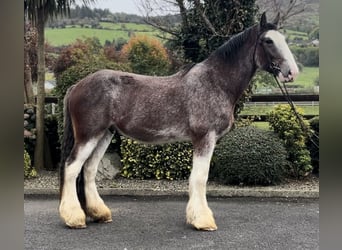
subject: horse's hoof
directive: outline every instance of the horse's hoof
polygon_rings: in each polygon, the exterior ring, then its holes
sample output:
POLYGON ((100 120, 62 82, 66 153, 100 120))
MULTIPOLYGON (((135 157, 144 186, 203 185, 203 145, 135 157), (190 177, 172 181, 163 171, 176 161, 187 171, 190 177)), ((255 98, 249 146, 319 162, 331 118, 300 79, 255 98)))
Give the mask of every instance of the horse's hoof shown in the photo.
POLYGON ((215 221, 213 224, 209 225, 200 225, 194 224, 192 225, 196 228, 195 229, 203 231, 216 231, 217 229, 217 225, 216 227, 215 221))
POLYGON ((66 223, 67 226, 71 229, 85 229, 87 227, 86 224, 78 225, 70 225, 66 223))
POLYGON ((208 208, 199 211, 195 211, 191 205, 191 203, 189 203, 187 207, 187 223, 192 225, 195 229, 199 230, 208 231, 213 231, 217 230, 217 226, 211 210, 207 207, 208 208))
POLYGON ((111 210, 104 204, 102 204, 97 206, 91 207, 87 207, 86 212, 88 216, 92 218, 94 222, 104 223, 108 223, 112 222, 112 217, 111 210))
POLYGON ((187 223, 192 225, 195 229, 203 231, 215 231, 217 230, 217 226, 213 217, 206 218, 206 219, 207 220, 201 219, 202 220, 196 219, 192 221, 187 221, 187 223))
POLYGON ((86 226, 86 216, 83 210, 79 207, 75 206, 71 206, 69 207, 65 206, 65 202, 64 204, 63 202, 59 209, 61 219, 63 220, 66 225, 70 228, 76 228, 74 229, 85 228, 86 226))

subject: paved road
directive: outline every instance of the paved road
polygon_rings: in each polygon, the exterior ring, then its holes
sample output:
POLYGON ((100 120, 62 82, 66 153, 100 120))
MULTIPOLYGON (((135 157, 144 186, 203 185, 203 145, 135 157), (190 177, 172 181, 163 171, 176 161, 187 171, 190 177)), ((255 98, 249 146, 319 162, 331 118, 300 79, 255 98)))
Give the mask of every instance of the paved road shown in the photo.
POLYGON ((185 224, 185 216, 186 198, 174 198, 142 197, 138 198, 128 197, 108 196, 104 199, 111 209, 113 214, 113 222, 108 224, 97 224, 89 221, 87 229, 75 230, 66 228, 60 220, 57 211, 58 199, 44 197, 26 197, 24 202, 25 222, 25 249, 122 249, 207 249, 292 249, 319 249, 319 209, 318 200, 299 200, 295 201, 236 198, 220 199, 213 198, 209 199, 209 203, 214 213, 219 230, 212 232, 205 232, 197 231, 185 224))

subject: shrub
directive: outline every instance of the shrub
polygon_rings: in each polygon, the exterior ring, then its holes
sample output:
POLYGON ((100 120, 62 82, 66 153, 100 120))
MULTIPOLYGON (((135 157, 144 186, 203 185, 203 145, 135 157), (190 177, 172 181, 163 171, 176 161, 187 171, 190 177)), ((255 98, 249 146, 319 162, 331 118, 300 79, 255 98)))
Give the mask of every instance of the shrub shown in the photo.
POLYGON ((32 178, 37 176, 37 172, 36 171, 31 165, 31 160, 29 155, 27 151, 25 149, 24 152, 24 178, 32 178))
POLYGON ((310 139, 307 142, 307 147, 310 152, 311 162, 311 163, 313 167, 313 171, 311 171, 315 174, 319 174, 319 117, 314 117, 309 121, 310 125, 310 129, 311 128, 313 133, 310 135, 310 139))
POLYGON ((159 40, 151 37, 145 36, 133 36, 126 45, 123 46, 122 51, 122 57, 129 62, 132 68, 133 72, 141 74, 152 75, 166 75, 169 73, 170 63, 166 50, 159 40))
POLYGON ((98 38, 85 38, 84 40, 78 39, 72 44, 62 50, 55 64, 54 68, 54 72, 57 77, 64 71, 70 67, 79 63, 89 63, 89 61, 93 61, 100 60, 104 58, 104 52, 102 47, 98 38))
POLYGON ((309 174, 312 170, 310 154, 306 147, 306 141, 309 135, 309 123, 304 118, 302 109, 297 108, 297 111, 303 122, 306 129, 303 129, 297 120, 297 119, 290 106, 288 105, 276 105, 274 109, 269 114, 268 121, 271 127, 278 135, 284 142, 286 148, 288 153, 288 159, 291 163, 290 175, 297 178, 305 176, 309 174))
POLYGON ((240 127, 233 130, 222 138, 219 142, 214 152, 210 173, 210 177, 219 181, 225 184, 263 185, 270 185, 279 184, 282 180, 284 172, 285 166, 287 164, 286 157, 286 151, 282 143, 276 135, 270 131, 262 130, 252 126, 248 126, 244 127, 240 127))
POLYGON ((149 145, 141 144, 135 141, 123 137, 121 143, 121 151, 123 167, 121 173, 122 176, 128 178, 149 179, 153 178, 158 179, 179 180, 188 178, 190 174, 192 165, 192 148, 190 143, 178 143, 159 145, 149 145))

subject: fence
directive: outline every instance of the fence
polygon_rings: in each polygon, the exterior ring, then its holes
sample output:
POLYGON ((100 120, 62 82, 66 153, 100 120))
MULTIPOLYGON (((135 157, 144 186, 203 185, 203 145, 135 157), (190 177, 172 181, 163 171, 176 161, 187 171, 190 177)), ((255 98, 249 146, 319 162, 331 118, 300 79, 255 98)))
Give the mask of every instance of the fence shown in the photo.
MULTIPOLYGON (((255 105, 253 106, 262 105, 272 105, 284 103, 287 103, 287 100, 285 96, 281 95, 252 95, 250 99, 246 104, 246 106, 248 106, 255 105)), ((315 94, 307 94, 303 95, 299 94, 293 94, 289 96, 292 101, 297 105, 310 105, 315 106, 319 105, 319 95, 315 94)), ((240 115, 241 118, 246 118, 248 117, 256 121, 264 121, 267 119, 267 115, 260 115, 256 116, 246 115, 240 115)), ((57 97, 53 96, 48 96, 44 98, 46 104, 57 104, 57 97)), ((303 116, 307 119, 311 119, 316 115, 305 115, 303 116)), ((53 106, 53 111, 54 109, 54 105, 53 106)))

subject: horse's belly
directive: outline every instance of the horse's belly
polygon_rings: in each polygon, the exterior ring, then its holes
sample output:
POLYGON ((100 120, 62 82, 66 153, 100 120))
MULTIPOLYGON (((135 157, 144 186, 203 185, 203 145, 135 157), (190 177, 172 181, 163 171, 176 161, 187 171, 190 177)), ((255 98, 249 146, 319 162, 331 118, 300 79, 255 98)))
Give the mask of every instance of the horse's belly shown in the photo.
POLYGON ((120 126, 120 125, 116 127, 122 134, 126 136, 141 142, 153 144, 158 144, 172 142, 189 140, 189 138, 186 134, 184 129, 179 127, 156 128, 150 128, 142 126, 120 126))

